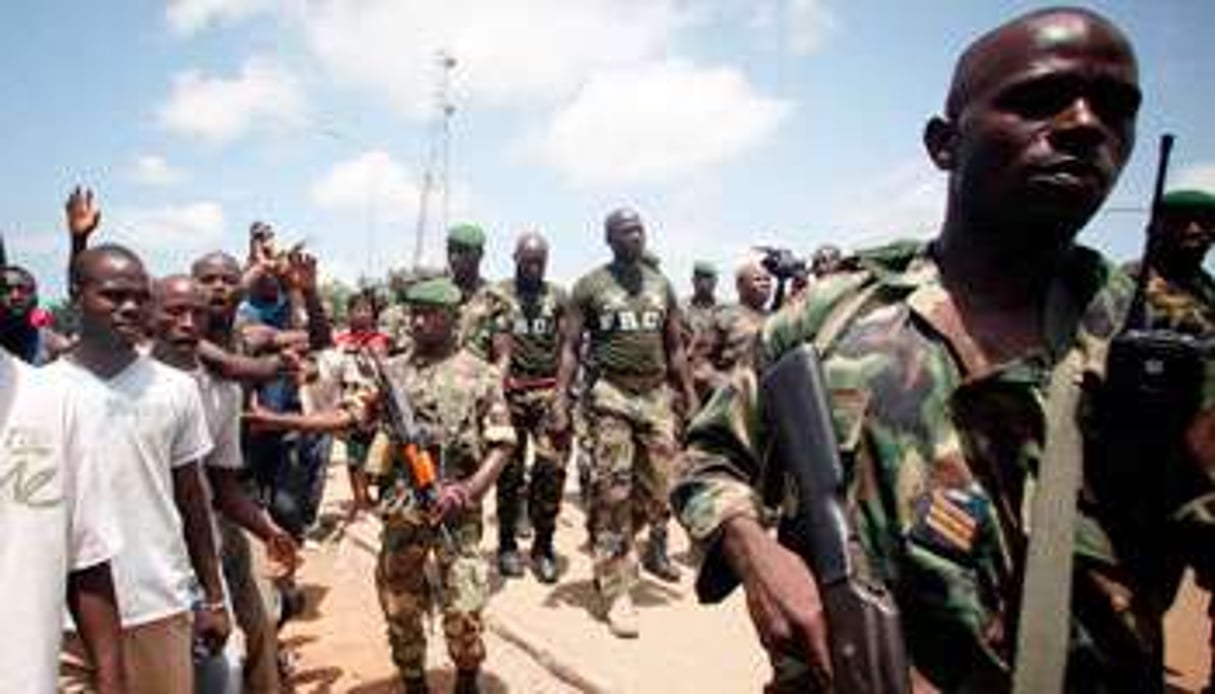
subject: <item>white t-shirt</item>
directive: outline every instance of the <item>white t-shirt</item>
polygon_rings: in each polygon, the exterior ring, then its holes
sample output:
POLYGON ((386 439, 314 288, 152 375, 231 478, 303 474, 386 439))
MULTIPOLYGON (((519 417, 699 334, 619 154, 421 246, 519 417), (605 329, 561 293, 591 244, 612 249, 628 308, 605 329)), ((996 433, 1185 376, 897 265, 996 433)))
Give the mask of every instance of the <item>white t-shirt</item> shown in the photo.
POLYGON ((190 373, 198 388, 205 413, 207 426, 214 447, 204 460, 204 465, 225 469, 241 469, 243 465, 240 443, 240 419, 242 408, 242 391, 239 383, 221 378, 205 368, 200 367, 190 373))
MULTIPOLYGON (((204 466, 218 469, 239 470, 244 466, 240 445, 240 420, 243 394, 240 386, 236 382, 223 379, 206 368, 200 367, 189 372, 199 391, 213 448, 203 461, 204 466)), ((212 509, 212 536, 217 552, 221 549, 221 535, 218 524, 218 513, 213 506, 214 493, 209 480, 204 473, 203 481, 208 507, 212 509)))
POLYGON ((80 397, 81 417, 88 435, 85 445, 101 469, 111 476, 122 534, 128 541, 112 565, 123 627, 132 627, 184 612, 190 608, 194 579, 180 519, 174 500, 172 469, 203 459, 213 449, 197 384, 189 375, 142 355, 110 379, 102 379, 66 358, 48 367, 70 382, 80 397))
POLYGON ((338 407, 342 398, 343 371, 345 367, 345 357, 338 349, 329 348, 314 354, 317 373, 315 380, 300 388, 301 410, 307 414, 332 411, 338 407))
POLYGON ((113 558, 122 548, 121 536, 109 486, 91 460, 84 454, 77 400, 65 385, 44 370, 34 370, 0 349, 0 624, 5 631, 0 649, 0 691, 47 693, 55 691, 68 572, 89 568, 113 558))

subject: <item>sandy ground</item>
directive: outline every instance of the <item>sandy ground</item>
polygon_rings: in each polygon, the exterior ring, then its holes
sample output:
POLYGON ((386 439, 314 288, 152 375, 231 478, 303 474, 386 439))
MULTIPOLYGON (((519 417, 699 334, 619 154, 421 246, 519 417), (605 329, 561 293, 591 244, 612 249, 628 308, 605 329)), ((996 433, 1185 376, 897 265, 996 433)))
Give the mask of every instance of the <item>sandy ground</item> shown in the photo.
MULTIPOLYGON (((740 592, 721 605, 707 608, 696 603, 685 536, 673 531, 673 552, 685 575, 678 584, 667 584, 645 576, 634 594, 641 610, 641 637, 630 641, 614 638, 600 619, 592 585, 590 560, 585 550, 584 517, 571 488, 556 536, 563 574, 557 586, 540 585, 531 575, 505 582, 494 576, 494 592, 487 615, 489 656, 482 682, 487 692, 562 692, 577 691, 681 693, 759 691, 769 669, 753 634, 740 592)), ((397 691, 372 577, 378 522, 368 516, 349 526, 339 522, 341 505, 349 496, 343 469, 332 467, 323 515, 328 532, 307 547, 298 580, 308 595, 309 607, 302 618, 285 626, 282 637, 296 658, 294 684, 296 692, 377 694, 397 691)), ((1210 657, 1205 595, 1188 581, 1168 619, 1168 661, 1177 691, 1198 692, 1206 680, 1210 657)), ((429 678, 434 691, 449 691, 453 674, 439 633, 434 632, 429 651, 429 678)), ((496 532, 491 500, 486 511, 485 559, 492 561, 496 532)))

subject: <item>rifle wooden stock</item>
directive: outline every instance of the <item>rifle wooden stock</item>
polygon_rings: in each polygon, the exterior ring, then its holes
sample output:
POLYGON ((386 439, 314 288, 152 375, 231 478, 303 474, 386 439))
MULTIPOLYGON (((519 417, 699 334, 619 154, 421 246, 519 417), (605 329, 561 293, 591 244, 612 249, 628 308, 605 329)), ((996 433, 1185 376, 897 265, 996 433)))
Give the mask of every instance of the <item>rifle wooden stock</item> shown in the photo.
POLYGON ((765 373, 760 386, 763 410, 772 426, 775 459, 796 486, 797 515, 788 526, 796 537, 790 538, 814 575, 824 607, 833 672, 833 691, 842 694, 882 694, 910 692, 909 670, 897 608, 891 595, 884 587, 860 576, 855 561, 863 553, 847 516, 844 500, 844 478, 821 366, 812 346, 804 345, 786 355, 765 373))
MULTIPOLYGON (((422 429, 417 423, 408 398, 395 387, 386 375, 380 357, 364 348, 359 355, 367 361, 383 401, 383 414, 389 429, 389 434, 399 447, 410 477, 410 488, 423 512, 432 513, 438 498, 438 471, 423 439, 422 429)), ((441 541, 449 550, 455 547, 445 523, 437 522, 441 541)))

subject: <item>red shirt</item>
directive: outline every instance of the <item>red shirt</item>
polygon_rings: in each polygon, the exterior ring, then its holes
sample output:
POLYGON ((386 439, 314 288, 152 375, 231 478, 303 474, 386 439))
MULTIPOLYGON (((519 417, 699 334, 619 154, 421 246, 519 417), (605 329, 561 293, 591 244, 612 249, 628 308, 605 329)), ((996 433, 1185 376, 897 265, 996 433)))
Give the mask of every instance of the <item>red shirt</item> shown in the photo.
POLYGON ((344 351, 356 351, 367 347, 378 354, 386 354, 391 346, 391 339, 388 335, 377 330, 367 330, 357 331, 347 330, 338 333, 335 337, 335 344, 344 351))

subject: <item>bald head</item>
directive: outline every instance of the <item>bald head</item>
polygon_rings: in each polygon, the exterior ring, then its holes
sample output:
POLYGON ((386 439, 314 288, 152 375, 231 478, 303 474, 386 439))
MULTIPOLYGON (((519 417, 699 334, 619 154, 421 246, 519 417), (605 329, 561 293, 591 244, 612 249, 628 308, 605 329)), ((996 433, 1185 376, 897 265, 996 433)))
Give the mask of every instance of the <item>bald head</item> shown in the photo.
POLYGON ((80 312, 81 338, 83 344, 92 344, 123 358, 144 338, 147 326, 150 283, 142 262, 136 254, 123 246, 104 244, 86 250, 78 255, 72 265, 72 293, 74 301, 80 312))
POLYGON ((526 289, 534 289, 539 287, 544 279, 548 256, 548 244, 542 235, 534 231, 523 233, 518 239, 514 254, 514 258, 516 265, 516 279, 520 286, 526 289))
POLYGON ((71 267, 72 292, 77 293, 90 283, 101 281, 115 273, 128 272, 141 274, 146 281, 147 275, 142 261, 137 254, 125 247, 117 244, 103 244, 87 249, 76 256, 71 267))
POLYGON ((178 296, 186 296, 199 293, 199 289, 192 276, 184 274, 174 274, 155 279, 152 284, 152 298, 155 305, 159 306, 166 299, 171 299, 178 296))
POLYGON ((222 251, 215 251, 206 254, 195 260, 191 266, 191 274, 196 278, 212 270, 222 270, 240 275, 241 267, 238 261, 232 256, 222 251))
POLYGON ((618 208, 607 215, 604 222, 605 234, 605 239, 612 251, 616 261, 628 264, 632 264, 642 261, 645 253, 645 230, 640 215, 634 210, 630 208, 618 208))
POLYGON ((207 306, 204 293, 192 276, 184 274, 174 274, 154 280, 152 290, 152 325, 157 343, 157 351, 163 356, 168 355, 172 362, 182 364, 192 363, 196 346, 206 329, 207 317, 207 306))
POLYGON ((763 310, 769 300, 772 289, 772 280, 770 274, 763 266, 761 258, 751 258, 738 267, 735 274, 736 288, 739 302, 755 310, 763 310))
POLYGON ((985 94, 1010 73, 1020 69, 1028 56, 1047 53, 1079 44, 1099 44, 1103 52, 1115 58, 1127 57, 1135 64, 1134 52, 1129 41, 1122 31, 1106 18, 1088 9, 1069 7, 1057 7, 1036 10, 1013 19, 975 39, 963 52, 956 63, 946 103, 946 116, 955 119, 972 100, 985 94))
POLYGON ((981 36, 965 50, 957 62, 944 115, 931 118, 924 130, 924 144, 935 165, 950 174, 945 220, 942 231, 946 246, 980 248, 1001 262, 1017 260, 1037 268, 1052 267, 1056 255, 1067 252, 1079 232, 1104 201, 1117 180, 1133 148, 1140 100, 1137 60, 1126 36, 1104 17, 1085 9, 1053 8, 1025 14, 981 36))
POLYGON ((524 253, 533 254, 540 253, 547 254, 549 246, 547 241, 538 231, 529 231, 521 234, 517 241, 514 253, 516 260, 524 253))

